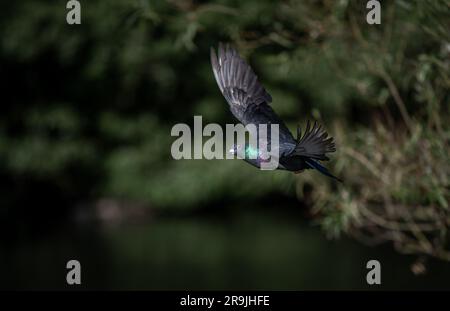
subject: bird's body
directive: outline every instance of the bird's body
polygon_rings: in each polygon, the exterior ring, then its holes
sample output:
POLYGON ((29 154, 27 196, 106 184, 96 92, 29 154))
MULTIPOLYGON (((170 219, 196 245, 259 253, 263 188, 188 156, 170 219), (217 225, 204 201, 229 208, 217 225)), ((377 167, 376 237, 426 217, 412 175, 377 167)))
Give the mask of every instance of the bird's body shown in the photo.
MULTIPOLYGON (((235 49, 219 44, 218 55, 211 48, 211 62, 215 78, 220 90, 227 101, 234 116, 245 126, 252 124, 258 126, 267 124, 267 135, 264 139, 258 136, 258 147, 262 143, 267 144, 270 150, 271 133, 271 124, 278 124, 279 146, 278 153, 279 159, 277 168, 290 171, 297 172, 312 168, 316 169, 326 175, 339 180, 328 172, 318 161, 328 160, 326 153, 335 151, 335 146, 332 138, 316 124, 311 127, 309 121, 303 137, 299 127, 297 131, 298 136, 296 140, 285 124, 278 116, 270 105, 272 98, 258 81, 257 77, 251 68, 239 55, 235 49)), ((235 145, 232 152, 244 154, 245 161, 259 168, 264 160, 259 149, 247 144, 246 146, 235 145)))

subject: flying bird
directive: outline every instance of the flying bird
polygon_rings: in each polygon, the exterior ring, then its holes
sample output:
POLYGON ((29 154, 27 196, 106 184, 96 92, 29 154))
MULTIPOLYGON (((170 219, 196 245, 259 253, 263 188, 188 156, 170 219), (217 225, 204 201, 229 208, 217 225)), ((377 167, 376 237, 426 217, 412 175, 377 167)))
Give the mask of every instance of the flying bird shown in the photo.
MULTIPOLYGON (((258 126, 266 123, 268 131, 266 140, 270 142, 270 124, 279 124, 279 132, 278 169, 299 173, 307 169, 315 169, 327 176, 339 181, 341 180, 329 172, 320 162, 329 160, 326 154, 336 151, 335 144, 332 138, 315 121, 313 125, 308 121, 303 136, 299 125, 297 129, 297 138, 295 139, 285 124, 278 116, 270 105, 272 97, 259 82, 257 77, 252 69, 233 47, 219 43, 218 54, 212 47, 210 53, 211 63, 214 75, 219 88, 229 105, 232 113, 244 126, 251 124, 258 126)), ((240 152, 245 155, 244 160, 254 166, 260 168, 263 161, 259 150, 251 150, 249 145, 242 146, 234 144, 232 151, 236 154, 240 152), (256 156, 248 157, 252 152, 256 156)))

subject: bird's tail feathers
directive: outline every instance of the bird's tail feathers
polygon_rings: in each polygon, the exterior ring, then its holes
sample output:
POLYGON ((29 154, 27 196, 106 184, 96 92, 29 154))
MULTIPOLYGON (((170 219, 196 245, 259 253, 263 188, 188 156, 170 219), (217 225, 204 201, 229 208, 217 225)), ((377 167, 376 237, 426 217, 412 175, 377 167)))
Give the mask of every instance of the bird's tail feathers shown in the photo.
POLYGON ((297 129, 297 144, 293 152, 293 154, 317 160, 330 160, 325 154, 336 151, 335 144, 332 137, 328 137, 328 133, 324 130, 322 130, 320 125, 316 121, 311 129, 311 124, 308 120, 304 135, 302 136, 300 125, 297 129))
POLYGON ((311 168, 314 169, 318 170, 321 173, 342 183, 343 181, 339 178, 333 175, 323 166, 316 161, 312 159, 305 159, 306 164, 311 168))

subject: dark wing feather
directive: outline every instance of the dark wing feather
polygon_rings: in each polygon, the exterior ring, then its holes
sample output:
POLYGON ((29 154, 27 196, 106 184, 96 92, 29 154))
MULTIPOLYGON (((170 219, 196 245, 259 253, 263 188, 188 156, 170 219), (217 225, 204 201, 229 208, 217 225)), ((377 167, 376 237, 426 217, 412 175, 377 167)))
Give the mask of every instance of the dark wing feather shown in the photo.
POLYGON ((250 105, 245 112, 242 119, 242 123, 245 125, 250 124, 260 125, 261 124, 267 124, 268 134, 268 139, 270 139, 271 129, 270 124, 279 124, 279 136, 280 154, 287 154, 294 150, 296 143, 294 138, 289 130, 281 119, 280 119, 271 106, 265 103, 262 103, 258 105, 250 105))
MULTIPOLYGON (((259 125, 264 124, 268 124, 268 130, 270 130, 270 124, 279 124, 279 133, 280 153, 289 153, 294 149, 296 142, 289 130, 283 122, 269 105, 272 101, 271 97, 259 82, 256 75, 248 64, 239 56, 237 51, 228 45, 224 46, 219 43, 218 58, 213 48, 211 48, 211 62, 215 78, 220 89, 223 95, 227 101, 234 116, 244 125, 251 124, 259 125)), ((270 131, 266 137, 270 139, 270 131)))
POLYGON ((259 82, 256 75, 251 68, 238 54, 236 50, 228 45, 219 44, 218 58, 213 48, 211 48, 211 62, 215 78, 220 89, 223 95, 229 104, 232 112, 238 120, 242 121, 243 115, 248 106, 254 104, 258 105, 262 103, 269 103, 273 100, 270 95, 259 82))

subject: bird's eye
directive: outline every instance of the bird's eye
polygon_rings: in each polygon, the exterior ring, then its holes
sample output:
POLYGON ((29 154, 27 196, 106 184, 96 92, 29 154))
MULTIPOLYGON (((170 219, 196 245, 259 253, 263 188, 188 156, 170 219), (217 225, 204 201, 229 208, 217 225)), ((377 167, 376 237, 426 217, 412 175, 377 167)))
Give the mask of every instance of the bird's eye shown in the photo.
POLYGON ((229 150, 228 152, 232 154, 236 154, 238 149, 238 146, 234 145, 229 149, 229 150))

